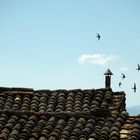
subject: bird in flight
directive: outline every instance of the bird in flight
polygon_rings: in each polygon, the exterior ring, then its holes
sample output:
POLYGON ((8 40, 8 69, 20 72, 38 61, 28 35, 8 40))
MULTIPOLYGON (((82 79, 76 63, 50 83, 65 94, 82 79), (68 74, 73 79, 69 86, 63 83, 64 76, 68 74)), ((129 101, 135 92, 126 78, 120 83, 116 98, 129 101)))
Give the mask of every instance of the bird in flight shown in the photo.
POLYGON ((140 71, 140 65, 138 63, 137 65, 137 69, 136 70, 140 71))
POLYGON ((126 77, 122 72, 122 79, 125 79, 126 77))
POLYGON ((119 84, 120 89, 122 84, 120 81, 119 84))
POLYGON ((98 38, 98 42, 99 41, 101 37, 100 34, 99 35, 98 32, 96 37, 98 38))
POLYGON ((136 90, 136 84, 134 82, 134 85, 132 89, 133 89, 135 94, 136 90))

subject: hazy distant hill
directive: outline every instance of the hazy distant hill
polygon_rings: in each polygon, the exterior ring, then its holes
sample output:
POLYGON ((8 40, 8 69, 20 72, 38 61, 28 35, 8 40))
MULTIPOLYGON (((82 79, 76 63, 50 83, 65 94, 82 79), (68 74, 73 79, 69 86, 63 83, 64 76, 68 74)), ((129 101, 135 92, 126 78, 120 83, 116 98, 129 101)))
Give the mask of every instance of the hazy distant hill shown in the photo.
POLYGON ((130 115, 140 115, 140 105, 136 105, 138 106, 128 107, 127 106, 127 111, 128 111, 130 115))

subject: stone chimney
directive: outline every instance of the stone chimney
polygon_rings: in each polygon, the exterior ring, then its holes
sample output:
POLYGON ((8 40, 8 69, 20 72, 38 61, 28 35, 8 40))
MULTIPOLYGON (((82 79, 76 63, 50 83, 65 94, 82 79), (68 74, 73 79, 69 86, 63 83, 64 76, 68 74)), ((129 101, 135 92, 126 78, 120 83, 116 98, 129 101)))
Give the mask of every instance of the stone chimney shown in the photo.
POLYGON ((105 88, 110 88, 111 86, 111 75, 113 75, 113 74, 110 69, 106 69, 108 70, 104 73, 105 77, 105 88))

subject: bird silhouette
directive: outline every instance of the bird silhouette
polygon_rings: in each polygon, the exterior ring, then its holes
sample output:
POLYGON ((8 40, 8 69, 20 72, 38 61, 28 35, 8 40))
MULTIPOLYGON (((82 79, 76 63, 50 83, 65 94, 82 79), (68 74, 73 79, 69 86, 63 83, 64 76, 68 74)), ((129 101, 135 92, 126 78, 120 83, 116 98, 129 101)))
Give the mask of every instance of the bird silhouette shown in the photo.
POLYGON ((122 84, 120 81, 119 84, 120 89, 122 84))
POLYGON ((122 79, 125 79, 126 77, 122 72, 122 79))
POLYGON ((99 35, 98 32, 96 37, 98 38, 98 42, 99 41, 101 37, 100 34, 99 35))
POLYGON ((138 63, 137 65, 137 69, 136 70, 140 71, 140 65, 138 63))
POLYGON ((136 84, 134 82, 134 85, 132 89, 133 89, 135 94, 136 90, 136 84))

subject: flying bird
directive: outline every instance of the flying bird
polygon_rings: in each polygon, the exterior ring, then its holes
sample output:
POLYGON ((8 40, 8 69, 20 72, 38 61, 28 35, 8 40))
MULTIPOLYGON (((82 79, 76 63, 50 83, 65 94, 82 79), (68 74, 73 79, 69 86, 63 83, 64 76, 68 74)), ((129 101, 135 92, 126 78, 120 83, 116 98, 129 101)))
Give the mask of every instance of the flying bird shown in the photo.
POLYGON ((133 89, 135 94, 136 90, 136 84, 134 82, 134 85, 132 89, 133 89))
POLYGON ((99 35, 98 32, 96 37, 98 38, 98 42, 99 41, 101 37, 100 34, 99 35))
POLYGON ((137 65, 137 69, 136 70, 140 71, 140 65, 138 63, 137 65))
POLYGON ((122 84, 120 81, 119 84, 120 89, 122 84))
POLYGON ((122 72, 122 79, 125 79, 126 77, 122 72))

